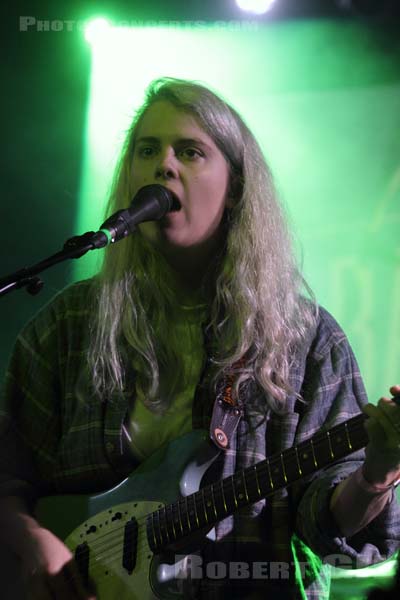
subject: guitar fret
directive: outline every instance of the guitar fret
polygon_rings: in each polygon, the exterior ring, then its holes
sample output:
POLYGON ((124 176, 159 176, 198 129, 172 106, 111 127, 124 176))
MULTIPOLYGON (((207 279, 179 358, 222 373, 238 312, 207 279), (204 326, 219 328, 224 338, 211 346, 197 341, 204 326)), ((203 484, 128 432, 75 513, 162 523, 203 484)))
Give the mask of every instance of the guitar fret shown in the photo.
POLYGON ((164 536, 167 543, 170 541, 171 537, 171 532, 169 528, 168 515, 166 508, 166 506, 164 506, 158 511, 159 515, 160 527, 162 535, 163 543, 164 541, 164 536))
POLYGON ((180 524, 181 533, 183 534, 184 531, 181 516, 180 504, 180 500, 177 501, 178 512, 179 526, 180 524))
POLYGON ((218 515, 216 509, 214 493, 213 489, 213 485, 210 485, 211 494, 212 498, 212 503, 214 511, 215 519, 218 519, 218 515))
POLYGON ((238 504, 236 496, 235 489, 234 476, 232 476, 230 477, 232 486, 233 494, 235 505, 236 509, 238 506, 238 504))
POLYGON ((299 460, 298 451, 297 447, 295 447, 295 453, 297 464, 298 471, 300 475, 302 475, 302 471, 299 460))
POLYGON ((261 496, 261 491, 260 487, 259 482, 257 471, 257 465, 254 465, 253 469, 254 469, 256 485, 257 485, 257 491, 260 498, 261 496))
POLYGON ((186 497, 186 500, 188 508, 188 521, 190 524, 190 529, 192 529, 200 526, 198 521, 194 494, 191 495, 186 497), (191 503, 191 506, 189 506, 189 503, 191 503))
POLYGON ((331 432, 327 431, 327 436, 329 447, 330 455, 332 459, 335 458, 334 455, 331 442, 330 433, 331 432))
POLYGON ((242 471, 242 475, 244 487, 246 500, 249 501, 249 498, 246 484, 245 475, 245 471, 242 471))
POLYGON ((159 510, 164 510, 164 515, 165 529, 168 543, 169 541, 170 543, 170 536, 168 530, 168 523, 166 507, 165 505, 162 509, 159 510))
POLYGON ((282 460, 284 464, 284 472, 286 476, 286 479, 284 479, 285 484, 288 485, 299 478, 299 459, 298 455, 294 450, 294 448, 289 448, 282 453, 282 460))
POLYGON ((173 506, 171 504, 166 507, 167 510, 169 508, 171 512, 170 516, 169 517, 167 512, 167 518, 170 522, 172 526, 172 530, 173 536, 176 541, 177 537, 177 536, 174 523, 173 506))
POLYGON ((162 521, 162 508, 160 508, 157 512, 159 528, 161 541, 163 544, 164 540, 164 536, 166 538, 165 532, 163 530, 163 524, 165 527, 165 525, 162 521))
POLYGON ((206 507, 206 503, 204 493, 204 488, 201 490, 202 494, 203 504, 204 512, 205 516, 206 524, 208 524, 208 517, 206 507))
POLYGON ((283 453, 280 454, 281 461, 283 472, 285 483, 288 481, 286 473, 285 466, 283 458, 283 453))
POLYGON ((347 422, 345 422, 344 425, 345 430, 348 444, 349 449, 352 449, 352 444, 349 435, 347 424, 347 422))
POLYGON ((197 526, 200 527, 200 525, 197 511, 196 500, 195 501, 196 496, 194 494, 193 497, 194 512, 197 526))
POLYGON ((165 543, 164 542, 163 532, 161 520, 161 513, 160 509, 158 510, 157 511, 157 518, 161 544, 165 543))
POLYGON ((205 507, 203 496, 203 492, 204 491, 200 490, 195 494, 196 502, 196 508, 198 516, 198 520, 200 527, 204 526, 207 522, 204 511, 205 507))
POLYGON ((223 482, 220 483, 220 484, 222 495, 223 503, 226 514, 228 511, 228 510, 226 502, 225 494, 223 484, 223 482))
POLYGON ((271 490, 275 489, 274 488, 274 485, 271 474, 270 463, 268 458, 267 457, 266 461, 268 472, 269 479, 270 483, 271 490))
MULTIPOLYGON (((156 538, 156 545, 158 544, 162 545, 162 540, 161 531, 158 522, 159 543, 156 538)), ((158 514, 158 511, 154 511, 156 512, 153 512, 153 523, 154 523, 158 514)), ((155 533, 157 533, 156 530, 156 528, 154 528, 155 533)))
POLYGON ((188 497, 185 497, 186 513, 186 515, 188 527, 189 532, 191 532, 191 525, 189 515, 188 497))
POLYGON ((175 526, 176 535, 176 539, 179 539, 180 535, 179 529, 180 529, 182 534, 181 520, 180 522, 180 520, 179 501, 172 504, 173 522, 175 526))
POLYGON ((313 458, 314 464, 316 468, 318 468, 318 464, 316 458, 314 450, 314 446, 313 441, 311 438, 310 442, 313 458))
MULTIPOLYGON (((204 489, 204 494, 207 498, 206 503, 206 510, 208 518, 210 518, 210 511, 207 509, 215 509, 213 498, 212 487, 208 486, 202 489, 204 489)), ((213 518, 211 515, 211 519, 213 518)))

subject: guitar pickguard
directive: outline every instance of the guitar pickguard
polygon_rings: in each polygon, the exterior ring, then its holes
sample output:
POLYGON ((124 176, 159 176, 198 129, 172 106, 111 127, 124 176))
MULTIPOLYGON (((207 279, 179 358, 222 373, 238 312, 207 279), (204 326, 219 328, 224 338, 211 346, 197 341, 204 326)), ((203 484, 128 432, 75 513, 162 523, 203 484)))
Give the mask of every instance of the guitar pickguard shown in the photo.
POLYGON ((89 577, 95 584, 98 600, 109 600, 130 598, 134 600, 146 600, 160 597, 152 593, 149 576, 153 554, 150 549, 147 540, 145 519, 148 513, 158 509, 162 504, 154 502, 130 502, 115 506, 99 513, 89 519, 71 533, 64 542, 75 553, 77 548, 87 545, 89 557, 89 577), (124 535, 126 526, 133 518, 137 524, 137 533, 130 549, 134 556, 134 569, 130 572, 123 566, 124 558, 124 535), (92 556, 95 551, 95 557, 92 556))
POLYGON ((314 473, 365 446, 368 438, 364 425, 366 417, 360 413, 326 431, 321 430, 312 437, 218 481, 200 486, 205 473, 220 453, 210 442, 206 431, 194 430, 162 448, 137 468, 133 474, 110 491, 87 497, 73 496, 48 498, 39 506, 38 515, 40 521, 62 539, 66 539, 74 554, 84 580, 87 575, 95 582, 98 600, 145 600, 149 599, 172 600, 182 596, 184 580, 181 576, 199 538, 225 517, 263 498, 267 498, 291 484, 314 473), (46 524, 46 514, 55 516, 52 522, 46 524), (171 561, 164 555, 169 549, 173 557, 171 561))
POLYGON ((98 600, 175 600, 182 597, 183 574, 185 563, 184 543, 176 552, 180 559, 175 563, 175 550, 163 555, 155 556, 150 548, 146 523, 147 516, 177 498, 190 495, 199 489, 203 475, 219 454, 218 450, 210 444, 206 431, 195 430, 164 447, 135 470, 133 474, 111 490, 92 496, 55 496, 41 500, 36 511, 41 522, 63 538, 66 544, 74 554, 84 581, 88 576, 95 586, 98 600), (69 532, 67 536, 62 524, 63 516, 71 512, 70 507, 76 507, 76 523, 72 526, 73 516, 68 514, 69 532), (52 523, 46 522, 46 515, 53 515, 52 523), (56 526, 55 522, 57 518, 60 523, 56 526))

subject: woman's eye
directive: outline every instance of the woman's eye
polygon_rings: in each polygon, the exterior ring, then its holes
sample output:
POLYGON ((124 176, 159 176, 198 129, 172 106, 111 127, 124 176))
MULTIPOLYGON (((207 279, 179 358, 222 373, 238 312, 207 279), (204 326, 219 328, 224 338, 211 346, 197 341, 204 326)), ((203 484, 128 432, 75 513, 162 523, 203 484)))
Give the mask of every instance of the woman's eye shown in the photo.
POLYGON ((150 157, 154 155, 155 149, 152 147, 142 147, 138 149, 138 155, 141 157, 146 158, 150 157))
POLYGON ((186 148, 181 151, 181 154, 190 159, 195 159, 202 156, 204 155, 197 149, 195 148, 186 148))

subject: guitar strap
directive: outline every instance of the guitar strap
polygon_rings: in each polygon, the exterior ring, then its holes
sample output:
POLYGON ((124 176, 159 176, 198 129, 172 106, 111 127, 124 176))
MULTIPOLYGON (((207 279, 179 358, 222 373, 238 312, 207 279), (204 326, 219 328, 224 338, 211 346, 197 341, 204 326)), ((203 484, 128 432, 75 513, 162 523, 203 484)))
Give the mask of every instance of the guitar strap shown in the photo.
POLYGON ((210 427, 210 436, 214 443, 221 449, 226 450, 230 445, 231 440, 243 415, 243 405, 239 398, 235 400, 232 395, 232 391, 235 381, 238 369, 244 365, 244 360, 241 359, 233 365, 231 370, 222 380, 217 389, 217 393, 213 408, 210 427))
MULTIPOLYGON (((244 413, 243 404, 238 396, 237 402, 232 396, 232 389, 239 369, 244 366, 245 360, 241 359, 233 365, 231 370, 222 380, 217 389, 217 393, 213 408, 210 427, 210 436, 214 443, 221 449, 226 450, 230 445, 232 437, 235 432, 244 413)), ((300 420, 304 413, 305 405, 304 401, 297 399, 294 408, 294 412, 298 413, 300 420)))

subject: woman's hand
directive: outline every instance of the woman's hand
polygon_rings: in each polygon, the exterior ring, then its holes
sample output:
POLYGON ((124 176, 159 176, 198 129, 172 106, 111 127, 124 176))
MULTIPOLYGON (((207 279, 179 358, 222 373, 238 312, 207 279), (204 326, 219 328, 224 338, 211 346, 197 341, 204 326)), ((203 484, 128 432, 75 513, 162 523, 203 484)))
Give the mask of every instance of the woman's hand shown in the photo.
POLYGON ((0 497, 0 543, 12 553, 19 558, 21 573, 25 584, 27 600, 95 600, 95 593, 85 591, 77 566, 69 549, 50 531, 42 527, 38 522, 29 512, 23 499, 16 496, 0 497))
POLYGON ((38 526, 30 529, 26 539, 26 544, 21 558, 23 575, 27 592, 27 599, 32 600, 95 600, 95 595, 84 589, 77 566, 69 549, 50 531, 38 526))
MULTIPOLYGON (((369 403, 364 407, 363 412, 369 417, 365 425, 369 438, 369 442, 366 448, 366 457, 363 468, 363 475, 368 482, 383 488, 389 486, 400 478, 400 405, 389 398, 384 397, 379 400, 377 407, 369 403)), ((400 396, 400 385, 390 387, 390 393, 394 396, 400 396)))

